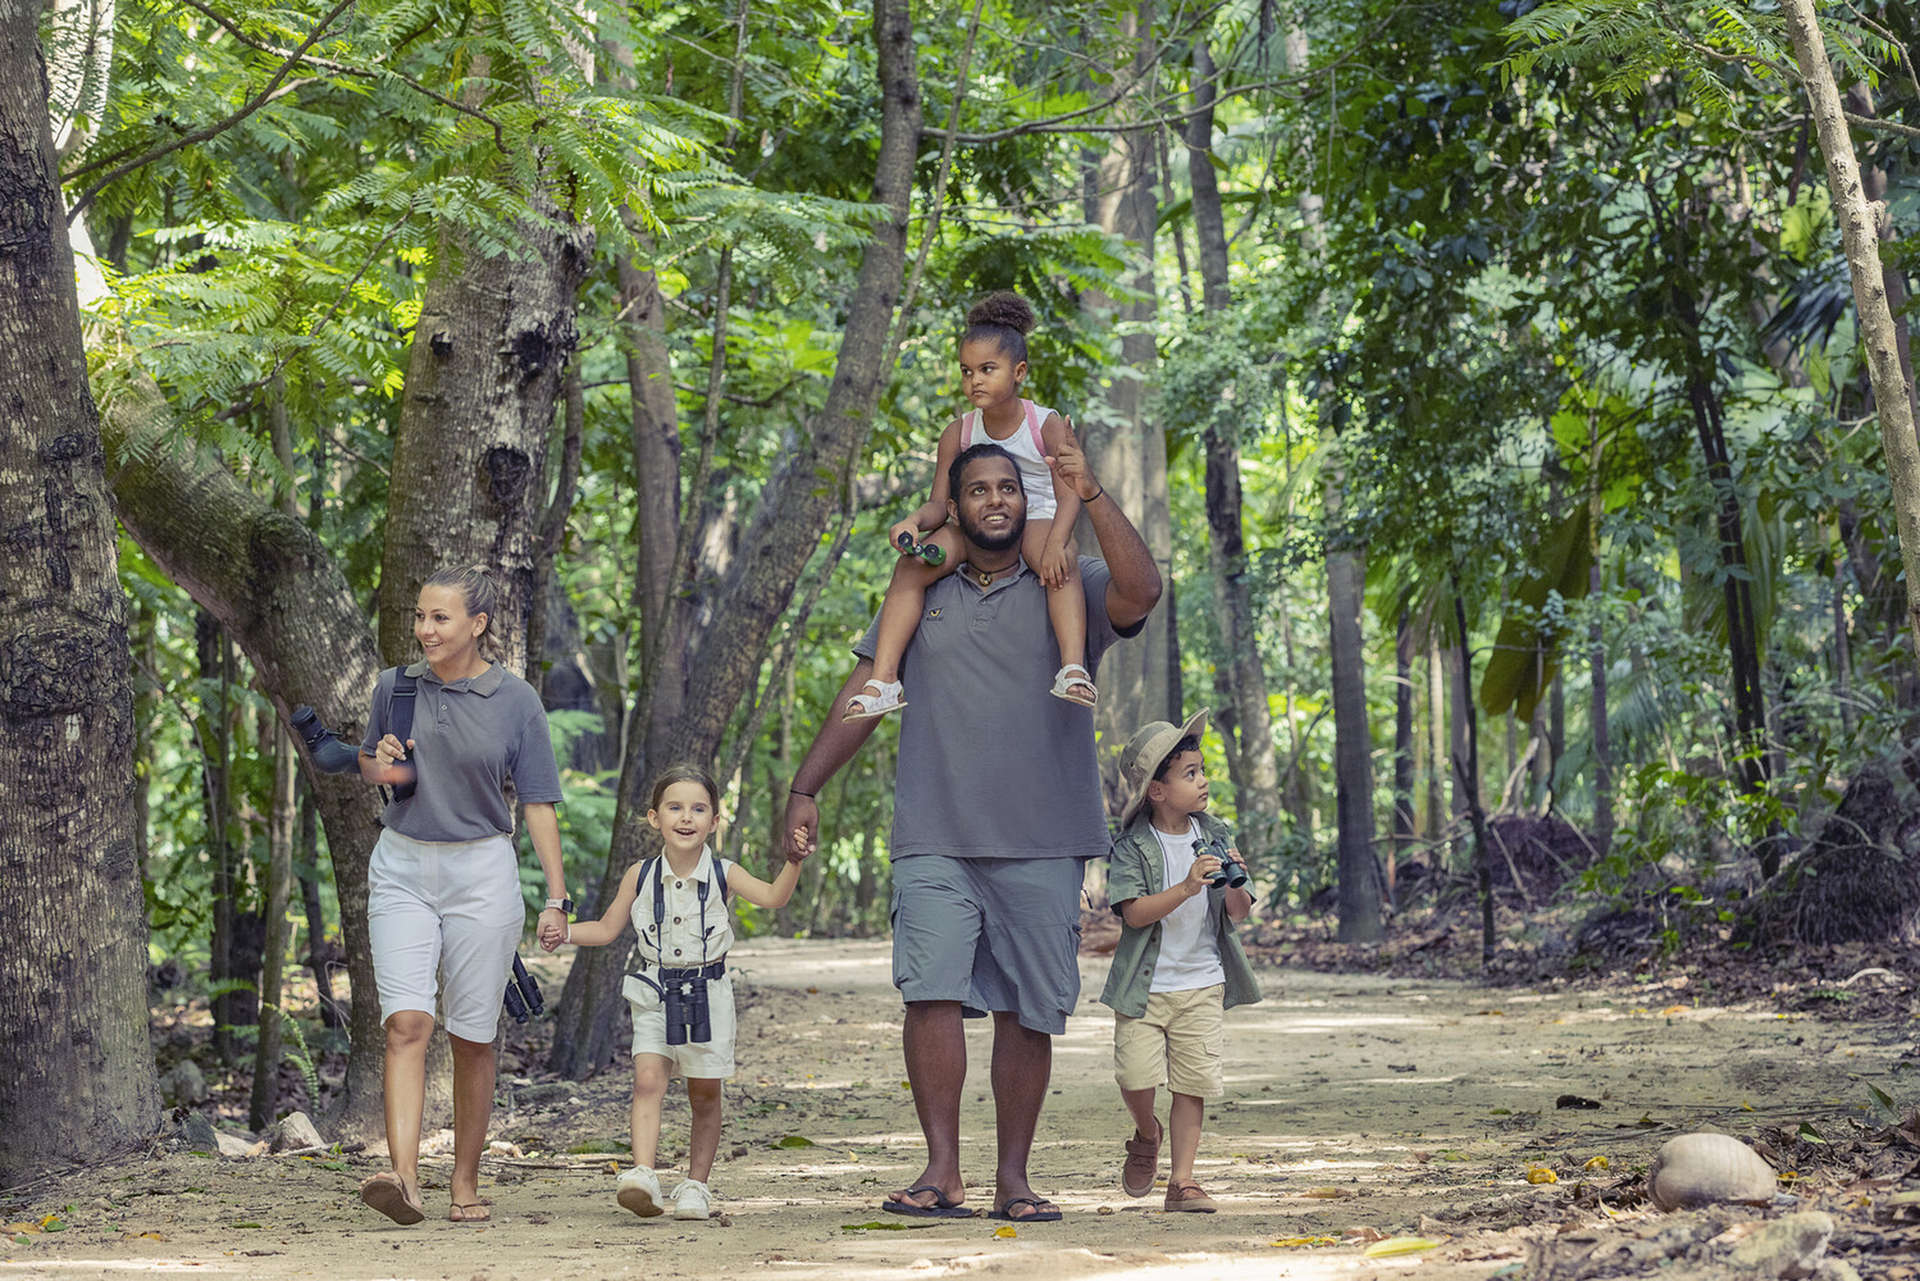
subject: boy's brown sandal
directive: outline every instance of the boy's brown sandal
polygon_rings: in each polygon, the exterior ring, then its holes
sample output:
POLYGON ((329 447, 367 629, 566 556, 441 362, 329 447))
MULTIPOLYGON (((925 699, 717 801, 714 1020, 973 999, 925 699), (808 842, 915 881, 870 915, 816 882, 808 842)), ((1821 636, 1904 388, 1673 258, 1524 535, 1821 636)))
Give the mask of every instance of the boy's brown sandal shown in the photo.
POLYGON ((1215 1202, 1208 1196, 1197 1182, 1188 1181, 1181 1183, 1170 1183, 1165 1197, 1164 1208, 1167 1212, 1183 1212, 1214 1213, 1217 1209, 1215 1202))
POLYGON ((1128 1140, 1124 1145, 1127 1155, 1123 1165, 1122 1178, 1123 1192, 1132 1197, 1144 1197, 1152 1191, 1157 1175, 1157 1163, 1166 1128, 1156 1120, 1156 1136, 1150 1140, 1137 1137, 1128 1140))

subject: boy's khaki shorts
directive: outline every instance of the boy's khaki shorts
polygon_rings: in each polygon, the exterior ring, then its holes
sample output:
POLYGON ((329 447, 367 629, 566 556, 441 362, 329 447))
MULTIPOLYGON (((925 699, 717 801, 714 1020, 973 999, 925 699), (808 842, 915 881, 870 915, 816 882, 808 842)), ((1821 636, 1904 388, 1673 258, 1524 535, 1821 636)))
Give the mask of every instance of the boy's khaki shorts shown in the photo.
POLYGON ((1149 994, 1145 1015, 1137 1018, 1115 1012, 1115 1078, 1122 1091, 1168 1086, 1173 1092, 1203 1098, 1215 1098, 1223 1095, 1224 1011, 1224 983, 1204 988, 1149 994))

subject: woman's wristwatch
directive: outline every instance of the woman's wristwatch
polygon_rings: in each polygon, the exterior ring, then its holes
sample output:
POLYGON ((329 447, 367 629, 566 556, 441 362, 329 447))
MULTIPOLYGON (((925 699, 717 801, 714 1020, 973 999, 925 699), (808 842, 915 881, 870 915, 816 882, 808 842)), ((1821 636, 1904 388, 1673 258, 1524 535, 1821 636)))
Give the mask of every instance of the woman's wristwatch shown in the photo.
POLYGON ((545 910, 560 910, 571 919, 574 908, 573 900, 569 897, 549 897, 546 901, 545 910))

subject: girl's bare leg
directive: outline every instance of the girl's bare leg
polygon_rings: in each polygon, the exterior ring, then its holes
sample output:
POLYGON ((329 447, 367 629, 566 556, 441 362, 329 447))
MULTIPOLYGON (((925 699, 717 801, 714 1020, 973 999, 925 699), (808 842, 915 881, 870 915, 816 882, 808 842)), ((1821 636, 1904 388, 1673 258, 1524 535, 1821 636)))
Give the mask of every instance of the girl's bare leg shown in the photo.
POLYGON ((654 1165, 661 1125, 661 1105, 668 1083, 670 1060, 660 1055, 642 1053, 634 1056, 634 1083, 630 1117, 632 1154, 635 1165, 651 1169, 654 1165))
POLYGON ((879 631, 876 638, 873 679, 884 682, 898 681, 900 659, 916 630, 923 610, 926 590, 935 582, 953 572, 959 564, 960 536, 950 527, 943 527, 925 541, 941 546, 947 555, 941 565, 931 567, 917 557, 899 556, 880 613, 879 631))
MULTIPOLYGON (((1085 665, 1087 622, 1085 597, 1078 566, 1077 546, 1070 538, 1066 547, 1067 575, 1061 585, 1048 588, 1048 612, 1060 653, 1060 666, 1085 665)), ((1022 537, 1022 554, 1031 569, 1037 572, 1042 563, 1046 544, 1052 533, 1052 519, 1030 520, 1022 537)), ((1081 682, 1082 689, 1090 697, 1095 692, 1091 682, 1081 682)))
POLYGON ((698 1183, 708 1181, 715 1158, 721 1131, 723 1108, 723 1080, 719 1078, 688 1078, 686 1082, 692 1117, 687 1176, 698 1183))

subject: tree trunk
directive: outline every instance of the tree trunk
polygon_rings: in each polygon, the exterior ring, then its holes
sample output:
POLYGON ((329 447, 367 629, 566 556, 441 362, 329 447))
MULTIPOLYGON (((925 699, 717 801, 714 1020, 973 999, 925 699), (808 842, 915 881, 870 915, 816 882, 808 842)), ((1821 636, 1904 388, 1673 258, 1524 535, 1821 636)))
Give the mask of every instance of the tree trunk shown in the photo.
POLYGON ((1444 799, 1444 784, 1447 770, 1447 695, 1445 685, 1445 665, 1441 652, 1437 619, 1429 622, 1429 642, 1427 660, 1427 702, 1428 716, 1427 733, 1429 770, 1426 778, 1427 798, 1427 821, 1426 838, 1437 843, 1449 820, 1444 799))
POLYGON ((320 893, 318 859, 318 815, 312 794, 302 785, 299 807, 298 844, 295 867, 302 894, 304 917, 307 929, 307 952, 304 962, 310 969, 315 983, 320 1017, 324 1028, 346 1027, 346 1015, 333 994, 330 950, 327 945, 324 907, 320 893))
MULTIPOLYGON (((195 640, 200 688, 213 696, 210 704, 204 694, 197 727, 202 764, 203 847, 210 869, 210 900, 209 978, 215 986, 233 979, 234 906, 230 821, 231 716, 229 698, 232 681, 230 646, 216 619, 202 608, 195 614, 195 640)), ((235 1023, 233 993, 221 990, 209 1002, 213 1023, 212 1049, 222 1064, 230 1064, 233 1056, 232 1028, 235 1023)))
MULTIPOLYGON (((1090 291, 1083 301, 1092 310, 1112 310, 1114 325, 1127 328, 1120 342, 1123 377, 1113 377, 1104 392, 1104 430, 1085 432, 1088 451, 1103 484, 1137 524, 1165 583, 1173 584, 1165 429, 1150 416, 1145 389, 1151 385, 1158 352, 1152 330, 1157 308, 1153 263, 1157 213, 1155 125, 1145 125, 1113 134, 1109 148, 1097 159, 1096 200, 1090 216, 1107 232, 1128 242, 1130 262, 1125 278, 1138 297, 1120 304, 1090 291)), ((1118 749, 1138 725, 1152 719, 1182 720, 1170 675, 1178 660, 1170 609, 1155 610, 1137 639, 1109 651, 1100 664, 1101 699, 1095 717, 1100 741, 1118 749)), ((1132 65, 1113 68, 1115 82, 1151 76, 1157 53, 1153 32, 1153 0, 1139 0, 1138 7, 1119 20, 1134 54, 1132 65)), ((1077 536, 1083 549, 1090 549, 1091 527, 1083 516, 1077 536)), ((1110 783, 1117 779, 1116 754, 1102 762, 1110 783)))
MULTIPOLYGON (((259 991, 259 1014, 254 1073, 250 1101, 250 1127, 258 1132, 273 1122, 277 1098, 275 1084, 282 1043, 282 972, 289 941, 288 913, 295 832, 298 759, 288 732, 281 728, 275 733, 274 781, 269 833, 269 853, 265 911, 265 939, 259 991)), ((309 1106, 317 1107, 319 1100, 309 1100, 309 1106)))
POLYGON ((1327 559, 1330 618, 1331 688, 1336 738, 1335 759, 1337 830, 1338 938, 1343 942, 1373 942, 1381 938, 1380 890, 1373 851, 1374 829, 1371 742, 1366 699, 1363 627, 1365 568, 1364 549, 1343 543, 1339 523, 1343 470, 1336 461, 1329 464, 1325 497, 1329 530, 1327 559))
POLYGON ((1482 950, 1483 966, 1493 959, 1496 938, 1491 869, 1492 849, 1478 782, 1480 774, 1476 707, 1471 693, 1472 675, 1469 631, 1463 596, 1456 576, 1450 575, 1456 627, 1460 694, 1457 706, 1464 707, 1466 749, 1463 757, 1456 757, 1454 763, 1458 776, 1469 781, 1464 790, 1474 837, 1474 866, 1482 919, 1482 950))
MULTIPOLYGON (((296 703, 307 703, 348 742, 358 742, 380 665, 366 621, 339 569, 313 531, 240 483, 216 460, 169 442, 173 421, 159 389, 147 381, 121 391, 102 420, 102 433, 116 466, 110 476, 116 508, 125 528, 168 576, 215 616, 244 652, 284 719, 296 703)), ((366 874, 380 810, 376 792, 355 778, 310 771, 307 777, 326 832, 334 872, 352 995, 347 1081, 334 1121, 340 1138, 379 1132, 384 1037, 366 932, 366 874)))
POLYGON ((1395 867, 1416 839, 1416 819, 1413 793, 1415 777, 1414 700, 1412 669, 1414 640, 1408 611, 1403 605, 1397 622, 1396 637, 1395 725, 1393 795, 1393 856, 1387 864, 1387 884, 1390 892, 1394 883, 1395 867))
POLYGON ((523 260, 475 253, 451 228, 445 229, 413 340, 390 473, 379 601, 379 652, 389 665, 402 661, 413 650, 412 613, 420 586, 437 568, 481 563, 493 571, 501 587, 500 615, 491 625, 506 668, 525 675, 527 626, 534 600, 546 497, 545 467, 555 408, 562 396, 564 370, 575 346, 574 297, 588 265, 591 237, 555 213, 519 225, 523 260))
MULTIPOLYGON (((739 552, 712 593, 710 621, 695 618, 696 601, 680 582, 668 594, 666 636, 687 636, 686 645, 668 644, 660 658, 641 725, 629 737, 609 858, 597 893, 604 903, 642 843, 648 787, 656 770, 679 759, 711 765, 742 692, 754 689, 774 625, 791 601, 796 584, 857 468, 879 394, 895 361, 892 318, 903 285, 907 226, 921 118, 910 9, 905 0, 877 0, 873 26, 882 99, 882 130, 874 184, 875 201, 889 210, 865 250, 847 311, 834 379, 822 408, 760 492, 759 505, 739 540, 739 552), (838 478, 838 485, 821 485, 822 475, 838 478)), ((625 1008, 617 997, 626 957, 618 946, 584 952, 572 967, 557 1014, 550 1068, 580 1078, 614 1059, 625 1008)))
MULTIPOLYGON (((1225 694, 1224 735, 1233 741, 1228 761, 1233 770, 1242 852, 1260 858, 1278 843, 1280 803, 1277 761, 1266 678, 1261 660, 1257 623, 1246 578, 1248 565, 1243 533, 1240 459, 1236 434, 1211 421, 1204 431, 1206 506, 1217 615, 1223 659, 1218 668, 1225 694)), ((1193 55, 1194 113, 1187 122, 1190 178, 1206 319, 1210 326, 1225 326, 1231 304, 1228 246, 1216 173, 1212 161, 1214 68, 1204 39, 1196 42, 1193 55)))
POLYGON ((0 529, 6 529, 8 553, 0 562, 0 849, 0 1104, 0 1185, 14 1184, 49 1166, 91 1162, 136 1147, 156 1129, 161 1107, 148 1035, 145 979, 147 936, 136 833, 133 711, 125 597, 117 580, 117 546, 77 307, 74 267, 48 123, 48 84, 41 54, 39 3, 0 0, 0 280, 0 393, 8 425, 0 434, 0 529))
POLYGON ((1811 0, 1782 0, 1782 8, 1826 163, 1830 193, 1849 267, 1861 340, 1866 348, 1882 443, 1890 477, 1908 591, 1907 616, 1914 640, 1914 662, 1920 667, 1920 602, 1910 586, 1920 580, 1920 441, 1916 441, 1914 392, 1901 364, 1897 332, 1887 294, 1874 207, 1868 201, 1811 0))

